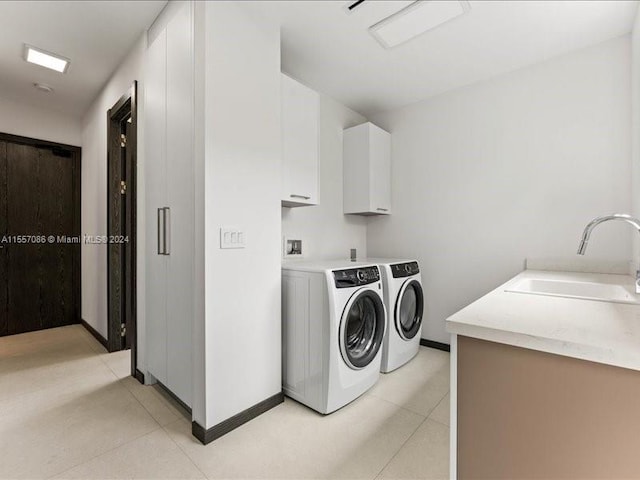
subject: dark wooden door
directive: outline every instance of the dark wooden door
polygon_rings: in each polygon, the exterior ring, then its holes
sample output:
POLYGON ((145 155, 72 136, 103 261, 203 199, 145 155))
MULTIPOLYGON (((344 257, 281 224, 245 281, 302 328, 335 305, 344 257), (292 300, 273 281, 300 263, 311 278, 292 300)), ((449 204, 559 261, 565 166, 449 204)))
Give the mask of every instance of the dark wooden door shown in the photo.
POLYGON ((0 314, 0 336, 20 333, 72 324, 80 322, 79 301, 80 232, 79 226, 79 154, 74 150, 32 140, 22 142, 17 136, 15 141, 0 140, 0 227, 2 238, 0 253, 0 314))
MULTIPOLYGON (((0 239, 0 335, 6 335, 8 331, 8 267, 7 263, 8 257, 6 248, 3 239, 0 239)), ((6 236, 7 230, 7 162, 6 158, 7 150, 7 146, 6 142, 0 140, 0 237, 6 236)))
POLYGON ((107 232, 110 240, 107 253, 108 263, 108 348, 111 351, 132 348, 132 375, 136 374, 136 220, 136 168, 137 134, 136 85, 135 81, 129 92, 122 96, 108 112, 108 219, 107 232))

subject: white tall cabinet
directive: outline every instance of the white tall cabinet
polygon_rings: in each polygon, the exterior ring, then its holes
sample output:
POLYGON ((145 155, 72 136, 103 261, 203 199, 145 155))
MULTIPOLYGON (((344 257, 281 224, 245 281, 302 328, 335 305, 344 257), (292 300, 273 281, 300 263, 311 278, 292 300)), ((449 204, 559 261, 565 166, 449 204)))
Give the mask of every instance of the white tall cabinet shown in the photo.
POLYGON ((287 207, 295 207, 311 205, 317 205, 319 201, 319 95, 320 94, 284 74, 281 76, 282 110, 282 190, 281 205, 287 207))
POLYGON ((194 160, 193 131, 194 105, 193 4, 185 1, 148 46, 145 71, 145 169, 146 261, 146 331, 147 373, 160 382, 188 406, 192 405, 192 322, 194 310, 194 160))

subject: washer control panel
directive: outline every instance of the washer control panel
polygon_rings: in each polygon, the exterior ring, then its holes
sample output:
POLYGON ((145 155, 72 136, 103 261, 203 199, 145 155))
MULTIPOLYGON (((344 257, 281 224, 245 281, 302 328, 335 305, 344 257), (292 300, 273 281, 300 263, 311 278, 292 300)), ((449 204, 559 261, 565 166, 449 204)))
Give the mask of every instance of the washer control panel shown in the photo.
POLYGON ((336 288, 351 288, 378 282, 380 279, 380 273, 377 266, 372 266, 370 267, 365 267, 343 270, 337 270, 333 272, 336 288))
POLYGON ((395 264, 390 265, 391 270, 393 278, 397 278, 408 277, 420 273, 418 263, 414 261, 414 262, 395 264))

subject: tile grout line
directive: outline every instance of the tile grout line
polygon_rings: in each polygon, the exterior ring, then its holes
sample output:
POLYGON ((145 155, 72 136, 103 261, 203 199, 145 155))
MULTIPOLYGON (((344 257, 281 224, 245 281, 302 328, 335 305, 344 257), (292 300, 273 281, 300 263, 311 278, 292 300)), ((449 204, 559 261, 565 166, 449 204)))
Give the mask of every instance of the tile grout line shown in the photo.
MULTIPOLYGON (((182 406, 176 403, 173 399, 169 397, 164 395, 162 391, 158 388, 158 384, 143 385, 143 387, 148 387, 155 397, 178 419, 183 418, 191 420, 189 412, 185 410, 182 406)), ((176 420, 171 420, 173 421, 167 423, 167 424, 172 423, 176 420)))
POLYGON ((377 399, 384 401, 402 409, 411 413, 422 416, 428 418, 442 401, 450 392, 449 388, 442 398, 438 401, 434 407, 432 407, 426 415, 420 412, 415 411, 410 409, 403 405, 401 405, 392 401, 381 397, 372 393, 366 393, 366 395, 369 395, 377 399))
POLYGON ((380 469, 374 478, 374 480, 378 480, 383 472, 387 467, 396 457, 404 447, 415 434, 418 430, 428 419, 426 416, 421 423, 415 428, 407 438, 400 446, 398 449, 385 465, 380 469))
MULTIPOLYGON (((147 412, 149 416, 156 424, 156 428, 138 436, 130 440, 99 453, 85 461, 76 464, 67 469, 47 477, 47 478, 51 478, 62 475, 71 470, 87 463, 101 456, 111 452, 126 445, 163 428, 159 423, 140 401, 135 396, 132 392, 123 385, 120 384, 120 379, 117 375, 101 357, 102 354, 92 349, 93 353, 99 358, 102 363, 113 376, 116 381, 115 383, 129 393, 134 400, 147 412)), ((91 339, 86 338, 82 339, 88 345, 91 339)))
POLYGON ((446 397, 450 393, 449 389, 429 412, 425 417, 422 413, 416 412, 386 399, 379 397, 371 393, 367 394, 411 413, 424 417, 422 421, 412 432, 386 464, 379 471, 374 478, 374 480, 379 479, 381 474, 384 470, 393 460, 415 434, 422 425, 428 420, 434 421, 439 424, 450 428, 449 426, 441 422, 430 417, 431 414, 446 397))
POLYGON ((433 422, 437 423, 450 429, 450 425, 447 424, 441 421, 434 418, 430 418, 428 417, 427 419, 433 422))
MULTIPOLYGON (((121 378, 102 357, 105 353, 99 353, 95 352, 98 357, 105 367, 109 370, 116 380, 116 383, 131 395, 142 407, 157 424, 162 428, 164 427, 153 415, 149 409, 142 402, 127 386, 122 383, 122 381, 129 377, 134 378, 130 375, 121 378)), ((171 423, 180 417, 177 415, 166 406, 163 398, 153 390, 152 391, 153 393, 158 399, 176 418, 167 424, 171 423)), ((92 340, 88 337, 85 341, 89 342, 92 340)), ((152 386, 142 385, 145 387, 150 387, 152 386)), ((108 354, 111 352, 105 352, 108 354)))
POLYGON ((155 432, 163 428, 160 426, 154 429, 143 434, 137 436, 125 442, 113 447, 91 457, 87 461, 82 461, 60 472, 53 474, 45 478, 50 479, 62 475, 76 468, 92 461, 100 457, 118 449, 131 443, 145 436, 155 432))
POLYGON ((435 421, 438 423, 439 423, 448 427, 449 426, 432 418, 431 419, 431 415, 435 410, 449 394, 450 392, 450 390, 448 390, 445 394, 440 400, 429 412, 429 413, 426 418, 430 420, 435 421))
POLYGON ((412 410, 403 405, 401 405, 392 401, 372 393, 368 393, 365 395, 368 395, 378 400, 385 402, 403 410, 426 418, 427 417, 423 413, 412 410))
MULTIPOLYGON (((196 462, 182 446, 172 437, 167 430, 165 425, 165 427, 162 427, 165 432, 170 439, 178 448, 189 460, 195 467, 203 476, 206 480, 211 480, 209 476, 205 474, 205 472, 200 468, 196 462)), ((183 419, 177 418, 174 422, 170 422, 167 426, 180 421, 183 419)), ((202 447, 206 447, 204 444, 202 447)))
POLYGON ((415 435, 419 428, 421 428, 424 423, 428 421, 431 421, 448 428, 450 431, 450 426, 432 418, 426 417, 423 421, 412 433, 403 444, 402 444, 400 448, 378 473, 374 479, 375 480, 380 480, 380 476, 384 470, 393 460, 400 452, 404 447, 411 439, 415 435))
MULTIPOLYGON (((132 396, 131 397, 147 412, 152 419, 160 428, 164 428, 165 425, 160 424, 160 422, 154 417, 152 413, 145 405, 123 382, 126 379, 130 377, 135 378, 130 375, 120 378, 107 363, 103 361, 108 370, 109 370, 116 380, 116 383, 132 396)), ((152 393, 175 418, 166 424, 167 425, 174 422, 176 420, 180 418, 165 405, 164 399, 152 389, 151 391, 152 393)), ((152 386, 143 385, 143 387, 150 387, 152 386)))
MULTIPOLYGON (((97 352, 92 346, 92 342, 99 343, 94 339, 84 334, 85 332, 80 335, 87 346, 91 349, 94 354, 101 362, 114 376, 118 381, 122 380, 106 361, 103 357, 113 352, 107 351, 101 344, 100 347, 103 351, 97 352)), ((131 393, 126 387, 124 388, 131 393)), ((83 329, 85 327, 79 326, 83 329)))
POLYGON ((451 427, 450 426, 442 421, 430 417, 430 416, 436 408, 437 410, 438 406, 440 406, 450 392, 449 390, 445 395, 432 410, 427 418, 431 419, 431 420, 446 426, 449 427, 451 427))
MULTIPOLYGON (((111 372, 115 379, 117 384, 130 394, 132 398, 136 401, 158 426, 160 428, 165 427, 155 418, 151 412, 144 404, 128 387, 121 382, 130 376, 122 378, 118 377, 118 375, 102 357, 104 354, 93 351, 107 369, 111 372)), ((85 338, 85 342, 89 343, 93 340, 89 338, 85 338)), ((106 352, 107 354, 110 352, 106 352)))
MULTIPOLYGON (((56 387, 56 385, 50 385, 48 386, 36 387, 35 389, 9 396, 8 397, 0 398, 0 402, 8 401, 24 396, 44 391, 45 390, 56 387)), ((69 378, 75 380, 82 378, 86 374, 82 373, 78 373, 66 378, 69 378)), ((113 374, 113 371, 105 365, 109 371, 109 372, 113 374)))
MULTIPOLYGON (((188 460, 202 475, 206 479, 208 479, 207 475, 203 472, 195 462, 188 454, 171 436, 165 427, 180 420, 180 418, 176 416, 176 418, 165 425, 161 425, 157 419, 153 416, 147 407, 143 404, 141 400, 136 397, 125 385, 119 384, 122 380, 110 366, 102 357, 103 353, 99 353, 92 349, 96 355, 116 379, 116 383, 129 393, 134 399, 149 415, 158 427, 151 431, 136 437, 126 442, 111 449, 105 451, 95 456, 84 462, 79 463, 63 471, 46 478, 53 478, 80 466, 108 453, 124 446, 156 431, 161 430, 165 433, 170 440, 188 460)), ((86 343, 90 343, 91 339, 88 338, 84 339, 86 343)))
MULTIPOLYGON (((102 358, 105 353, 99 353, 92 349, 93 351, 100 360, 105 367, 109 370, 116 380, 116 383, 121 387, 125 389, 140 405, 149 415, 154 422, 161 428, 163 428, 159 421, 155 418, 151 412, 138 397, 136 397, 132 391, 125 385, 121 383, 124 379, 129 377, 130 375, 121 379, 118 375, 104 359, 102 358)), ((91 344, 92 339, 83 335, 82 334, 83 339, 87 344, 91 344)), ((110 352, 106 352, 107 356, 110 352)))
MULTIPOLYGON (((142 407, 159 426, 164 429, 165 426, 175 422, 175 421, 180 419, 181 417, 176 414, 170 410, 168 406, 164 404, 164 399, 156 392, 152 389, 151 391, 163 405, 175 418, 170 421, 164 425, 160 424, 160 422, 155 418, 151 412, 133 392, 123 385, 123 388, 129 392, 132 396, 142 407)), ((143 385, 143 387, 150 387, 152 386, 143 385)))
MULTIPOLYGON (((163 429, 162 425, 155 419, 145 407, 125 386, 120 384, 120 380, 117 375, 101 357, 102 353, 100 353, 91 347, 89 339, 72 328, 70 331, 73 332, 73 341, 88 347, 90 351, 90 356, 86 358, 93 358, 98 357, 100 360, 99 364, 106 368, 107 375, 112 374, 115 381, 115 384, 129 393, 142 407, 149 415, 155 424, 152 429, 107 449, 99 452, 86 459, 79 460, 68 467, 56 472, 50 474, 46 474, 42 477, 48 479, 62 475, 72 470, 120 448, 145 436, 163 429)), ((41 387, 34 390, 9 397, 5 400, 11 400, 22 396, 31 395, 52 387, 41 387)), ((82 378, 84 374, 79 374, 72 376, 78 379, 82 378)), ((165 435, 168 432, 164 431, 165 435)))

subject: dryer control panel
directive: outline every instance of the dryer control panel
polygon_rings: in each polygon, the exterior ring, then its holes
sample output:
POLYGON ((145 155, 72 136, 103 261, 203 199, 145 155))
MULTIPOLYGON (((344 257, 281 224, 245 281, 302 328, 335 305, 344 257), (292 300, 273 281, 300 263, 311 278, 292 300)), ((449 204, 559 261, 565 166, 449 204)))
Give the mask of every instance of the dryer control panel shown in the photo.
POLYGON ((377 266, 372 266, 370 267, 366 267, 343 270, 339 270, 333 271, 336 288, 351 288, 378 282, 380 279, 380 273, 377 266))
POLYGON ((390 265, 391 270, 393 278, 398 278, 407 277, 418 274, 420 272, 419 268, 418 263, 414 261, 414 262, 403 263, 390 265))

